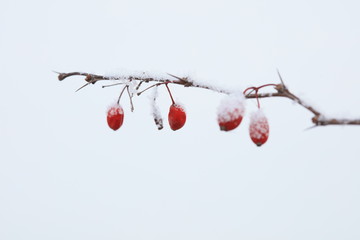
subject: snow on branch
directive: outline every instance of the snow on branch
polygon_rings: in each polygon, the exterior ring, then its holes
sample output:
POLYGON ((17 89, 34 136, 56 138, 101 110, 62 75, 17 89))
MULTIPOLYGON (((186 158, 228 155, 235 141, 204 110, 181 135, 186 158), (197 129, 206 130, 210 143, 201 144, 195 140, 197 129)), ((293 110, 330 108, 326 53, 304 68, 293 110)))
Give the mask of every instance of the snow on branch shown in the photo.
MULTIPOLYGON (((234 93, 228 90, 197 82, 187 77, 180 77, 170 74, 166 76, 152 76, 148 74, 139 74, 119 76, 109 76, 99 75, 82 72, 76 72, 62 73, 56 72, 60 81, 73 76, 84 76, 86 83, 77 90, 77 91, 91 84, 94 84, 100 81, 114 81, 117 83, 102 86, 102 88, 125 84, 128 91, 130 99, 135 95, 139 96, 144 92, 152 88, 156 88, 161 85, 174 84, 186 87, 201 88, 224 94, 230 94, 234 93), (131 94, 129 91, 129 86, 133 86, 131 89, 131 94)), ((249 89, 256 90, 254 94, 252 90, 248 94, 244 93, 246 99, 253 99, 279 97, 288 98, 309 111, 313 114, 312 121, 315 126, 340 125, 360 125, 360 119, 327 118, 318 110, 312 106, 306 103, 300 98, 291 92, 285 85, 279 72, 278 73, 281 82, 277 84, 268 84, 263 86, 272 85, 274 88, 275 92, 257 93, 258 88, 253 87, 249 89)), ((162 119, 158 112, 155 104, 156 96, 156 91, 155 91, 152 99, 154 120, 160 130, 162 127, 162 119)))

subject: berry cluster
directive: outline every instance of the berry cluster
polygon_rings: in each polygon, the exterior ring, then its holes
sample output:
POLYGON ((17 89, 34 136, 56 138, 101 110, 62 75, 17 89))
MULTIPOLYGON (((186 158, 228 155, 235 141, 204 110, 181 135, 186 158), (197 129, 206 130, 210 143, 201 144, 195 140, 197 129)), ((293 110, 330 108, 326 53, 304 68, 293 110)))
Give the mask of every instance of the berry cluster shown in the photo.
POLYGON ((218 123, 221 131, 230 131, 238 127, 242 121, 245 111, 244 100, 243 95, 250 94, 254 91, 257 101, 258 110, 251 114, 250 120, 249 133, 251 140, 259 147, 264 144, 267 140, 269 136, 269 125, 266 117, 263 113, 260 108, 260 102, 258 96, 258 92, 261 88, 269 86, 276 86, 273 84, 269 84, 258 87, 252 87, 245 89, 242 96, 228 96, 221 104, 218 111, 218 123))
MULTIPOLYGON (((269 84, 258 87, 252 87, 248 88, 240 95, 230 94, 221 103, 218 109, 217 120, 221 131, 231 131, 238 127, 242 121, 245 112, 244 95, 255 92, 255 94, 257 101, 258 110, 251 115, 250 120, 249 132, 251 140, 258 146, 263 145, 267 140, 269 136, 269 125, 267 119, 261 110, 258 95, 259 89, 269 86, 276 86, 273 84, 269 84)), ((185 125, 186 119, 186 112, 182 106, 174 101, 172 94, 168 86, 168 82, 164 83, 167 89, 172 102, 172 103, 169 109, 168 117, 168 121, 171 129, 175 131, 180 129, 185 125)), ((109 108, 107 115, 107 120, 109 127, 115 131, 119 129, 122 126, 124 118, 124 112, 119 103, 124 90, 123 89, 116 104, 109 108)))

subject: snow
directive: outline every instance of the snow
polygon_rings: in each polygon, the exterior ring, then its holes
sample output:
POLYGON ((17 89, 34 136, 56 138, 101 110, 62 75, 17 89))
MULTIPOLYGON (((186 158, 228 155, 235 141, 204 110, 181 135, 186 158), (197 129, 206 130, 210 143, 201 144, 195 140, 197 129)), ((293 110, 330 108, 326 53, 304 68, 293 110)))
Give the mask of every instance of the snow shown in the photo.
POLYGON ((153 116, 155 123, 157 126, 160 131, 163 127, 163 122, 161 114, 159 107, 156 102, 158 95, 158 89, 159 88, 155 87, 152 89, 152 93, 149 96, 149 100, 150 100, 152 116, 153 116))
MULTIPOLYGON (((245 128, 250 120, 252 104, 256 109, 256 99, 247 99, 244 123, 233 133, 220 132, 212 118, 225 94, 217 94, 213 91, 170 86, 175 96, 185 103, 190 114, 186 129, 180 132, 165 131, 160 133, 151 121, 148 96, 152 94, 152 88, 137 100, 136 110, 118 134, 109 131, 105 123, 104 113, 108 104, 117 99, 123 85, 107 90, 100 89, 100 84, 127 83, 127 79, 102 81, 75 95, 73 90, 84 82, 84 76, 71 78, 59 82, 51 69, 60 69, 64 72, 79 70, 101 75, 108 69, 121 67, 151 71, 154 77, 171 79, 166 72, 182 77, 191 68, 190 80, 195 84, 208 85, 212 89, 233 92, 236 88, 279 82, 274 70, 279 67, 286 84, 292 92, 329 117, 348 117, 360 112, 360 70, 359 65, 360 43, 360 1, 142 1, 40 1, 36 4, 21 0, 0 2, 1 37, 0 152, 0 239, 55 239, 130 239, 134 240, 147 239, 278 239, 360 239, 360 179, 359 142, 360 126, 320 127, 310 131, 302 131, 311 124, 312 113, 285 98, 260 99, 274 134, 264 147, 256 148, 250 140, 245 128), (163 72, 157 75, 153 69, 163 72)), ((164 87, 160 85, 156 102, 162 112, 165 128, 170 100, 164 87)), ((128 96, 125 92, 121 104, 128 106, 128 96)), ((129 76, 135 73, 120 70, 117 74, 129 76)), ((142 89, 151 85, 143 83, 142 89)))
POLYGON ((120 69, 118 70, 113 72, 109 72, 103 75, 106 77, 116 80, 128 80, 130 77, 140 79, 146 79, 151 78, 155 80, 160 80, 169 79, 173 78, 166 73, 162 73, 154 71, 155 72, 149 71, 133 71, 125 69, 120 69))
POLYGON ((104 74, 104 76, 110 79, 115 81, 119 81, 128 84, 131 78, 135 78, 139 80, 144 79, 152 79, 155 81, 178 80, 178 78, 185 79, 194 86, 200 87, 201 88, 205 88, 217 92, 228 94, 236 93, 241 91, 241 89, 235 89, 232 87, 225 87, 210 83, 209 79, 203 79, 200 77, 195 76, 195 74, 175 74, 163 72, 139 71, 120 70, 115 72, 104 74))
POLYGON ((112 115, 123 114, 124 112, 123 113, 123 108, 120 106, 122 105, 120 105, 115 102, 116 103, 111 104, 108 108, 107 111, 107 115, 112 116, 112 115))
POLYGON ((259 109, 256 111, 251 113, 250 120, 250 133, 252 138, 256 138, 257 139, 261 138, 264 133, 267 137, 269 133, 269 127, 267 119, 264 113, 261 109, 259 109))
POLYGON ((210 79, 203 79, 200 77, 188 77, 188 81, 192 83, 194 86, 198 86, 202 88, 206 88, 214 91, 217 92, 228 94, 231 94, 236 93, 241 91, 240 89, 236 89, 228 87, 229 88, 210 83, 210 79))
POLYGON ((138 91, 136 90, 137 84, 137 82, 135 81, 130 81, 125 84, 129 87, 128 88, 129 92, 131 96, 132 96, 136 95, 138 91))
POLYGON ((185 112, 186 112, 186 108, 184 104, 181 102, 177 100, 175 100, 175 105, 176 107, 181 109, 185 112))
POLYGON ((219 107, 218 105, 217 115, 219 120, 225 122, 230 121, 244 115, 245 113, 245 98, 243 94, 241 93, 233 93, 235 94, 230 94, 224 97, 221 101, 219 107))

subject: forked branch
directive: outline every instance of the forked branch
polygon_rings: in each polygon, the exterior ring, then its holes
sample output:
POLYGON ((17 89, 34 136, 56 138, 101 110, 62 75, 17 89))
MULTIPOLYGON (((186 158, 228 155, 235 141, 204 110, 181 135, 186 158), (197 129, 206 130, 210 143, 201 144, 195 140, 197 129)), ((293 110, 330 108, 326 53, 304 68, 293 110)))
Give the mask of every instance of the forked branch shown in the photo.
MULTIPOLYGON (((167 74, 172 78, 161 78, 137 75, 115 76, 105 76, 81 72, 60 73, 56 72, 60 81, 73 76, 84 76, 87 83, 78 89, 79 90, 91 84, 95 84, 99 81, 118 81, 118 83, 107 85, 102 87, 121 85, 119 84, 126 84, 125 88, 127 89, 129 96, 130 96, 128 83, 135 81, 137 94, 138 96, 144 92, 154 87, 156 88, 161 85, 175 84, 187 87, 201 88, 225 94, 231 94, 232 92, 224 89, 214 88, 205 84, 197 83, 186 77, 178 77, 171 74, 167 74), (142 91, 140 87, 151 82, 151 86, 147 85, 142 91)), ((309 111, 313 114, 312 121, 315 126, 340 125, 360 125, 360 119, 327 118, 321 112, 305 102, 300 98, 291 92, 286 86, 279 72, 278 73, 280 80, 280 84, 269 84, 274 86, 274 92, 256 93, 245 94, 245 98, 249 99, 260 98, 282 97, 290 99, 309 111)), ((131 94, 130 101, 133 96, 131 94)))

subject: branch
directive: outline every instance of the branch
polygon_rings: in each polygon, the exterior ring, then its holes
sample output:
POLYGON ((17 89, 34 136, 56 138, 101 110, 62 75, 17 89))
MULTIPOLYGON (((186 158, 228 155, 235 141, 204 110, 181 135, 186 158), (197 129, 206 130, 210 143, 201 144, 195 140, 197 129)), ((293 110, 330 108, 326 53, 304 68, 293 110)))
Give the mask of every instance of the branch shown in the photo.
MULTIPOLYGON (((154 87, 156 88, 163 84, 173 84, 180 85, 187 87, 201 88, 225 94, 231 94, 232 92, 224 89, 216 88, 203 84, 200 84, 193 81, 186 77, 179 77, 171 74, 167 74, 173 79, 166 78, 146 77, 133 75, 123 76, 104 76, 81 72, 60 73, 56 72, 60 81, 73 76, 85 76, 85 81, 88 82, 77 90, 77 91, 91 84, 94 84, 99 81, 137 81, 136 91, 145 83, 153 83, 153 85, 147 87, 143 90, 137 93, 138 97, 142 93, 154 87)), ((321 112, 310 105, 305 103, 304 101, 294 94, 286 87, 282 78, 278 70, 278 75, 282 83, 276 84, 274 88, 276 92, 258 93, 245 95, 245 98, 249 99, 260 98, 282 97, 290 99, 309 111, 313 114, 312 121, 315 126, 342 125, 360 125, 360 119, 350 119, 330 118, 326 118, 321 112)), ((119 83, 117 84, 106 85, 108 86, 115 86, 123 83, 119 83)), ((130 98, 131 101, 132 96, 130 98)))

